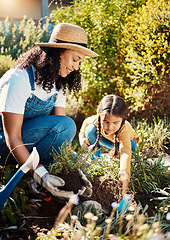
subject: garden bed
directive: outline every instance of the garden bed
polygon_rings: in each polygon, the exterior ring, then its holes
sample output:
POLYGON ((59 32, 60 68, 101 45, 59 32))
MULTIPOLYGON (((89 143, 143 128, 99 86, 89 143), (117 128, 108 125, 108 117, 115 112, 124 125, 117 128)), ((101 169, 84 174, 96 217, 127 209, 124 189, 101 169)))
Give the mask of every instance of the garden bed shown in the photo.
MULTIPOLYGON (((15 239, 17 238, 21 240, 25 240, 27 239, 32 240, 36 238, 38 232, 47 233, 54 225, 57 216, 59 212, 65 204, 65 203, 58 198, 51 195, 43 188, 41 194, 30 196, 29 204, 34 207, 37 213, 36 216, 26 216, 22 215, 17 225, 18 229, 11 230, 7 230, 10 239, 15 239)), ((103 209, 107 212, 111 211, 111 203, 117 201, 115 202, 119 202, 122 198, 119 187, 108 175, 100 177, 95 177, 93 183, 93 194, 90 199, 98 202, 101 204, 103 209)), ((136 205, 140 202, 144 207, 148 204, 148 209, 147 211, 148 215, 152 216, 156 206, 158 205, 158 201, 149 201, 152 197, 151 195, 141 194, 134 194, 132 204, 136 205)), ((6 235, 4 231, 4 236, 6 235)), ((1 239, 6 239, 5 237, 1 239)), ((86 200, 88 199, 83 199, 86 200)))

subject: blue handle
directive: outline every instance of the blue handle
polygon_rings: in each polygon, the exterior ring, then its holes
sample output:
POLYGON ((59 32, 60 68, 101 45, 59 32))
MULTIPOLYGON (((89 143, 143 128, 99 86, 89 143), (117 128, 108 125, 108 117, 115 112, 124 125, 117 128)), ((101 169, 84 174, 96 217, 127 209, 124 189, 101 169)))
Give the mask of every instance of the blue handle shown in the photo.
POLYGON ((0 190, 0 212, 3 207, 6 201, 12 192, 16 185, 19 181, 24 175, 25 173, 21 170, 19 169, 10 180, 2 190, 0 190))
POLYGON ((119 202, 118 212, 122 211, 124 207, 124 211, 126 212, 129 206, 129 202, 128 199, 125 198, 125 195, 123 195, 123 199, 119 202))

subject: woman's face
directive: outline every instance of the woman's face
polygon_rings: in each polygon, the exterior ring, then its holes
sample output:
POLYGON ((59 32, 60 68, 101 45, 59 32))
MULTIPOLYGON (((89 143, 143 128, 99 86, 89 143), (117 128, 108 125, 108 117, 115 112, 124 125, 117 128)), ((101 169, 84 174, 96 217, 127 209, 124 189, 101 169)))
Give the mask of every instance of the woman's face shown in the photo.
POLYGON ((106 134, 108 135, 113 134, 117 131, 118 131, 121 125, 123 118, 121 117, 119 117, 115 115, 103 115, 99 116, 101 117, 101 125, 105 133, 106 134))
POLYGON ((63 77, 65 77, 70 73, 75 70, 78 70, 80 62, 85 58, 85 55, 76 51, 71 50, 67 50, 61 54, 60 59, 61 59, 60 61, 60 65, 59 74, 63 77))

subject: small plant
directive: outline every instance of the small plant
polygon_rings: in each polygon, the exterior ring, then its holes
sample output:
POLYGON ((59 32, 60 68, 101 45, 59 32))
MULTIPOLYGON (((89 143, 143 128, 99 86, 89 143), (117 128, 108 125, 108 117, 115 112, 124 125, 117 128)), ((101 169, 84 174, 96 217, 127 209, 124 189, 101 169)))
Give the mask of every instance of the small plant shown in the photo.
POLYGON ((158 189, 158 188, 162 189, 169 186, 168 185, 169 181, 170 181, 170 177, 169 173, 168 166, 165 166, 162 160, 163 160, 163 155, 160 155, 157 159, 153 158, 153 152, 143 154, 143 153, 139 152, 139 150, 136 150, 133 154, 133 156, 131 162, 131 172, 130 187, 133 191, 134 193, 138 192, 139 193, 147 193, 147 194, 158 189))
POLYGON ((88 160, 90 155, 86 153, 85 155, 85 151, 81 148, 77 148, 77 144, 76 144, 73 146, 67 142, 66 142, 62 144, 63 145, 59 148, 59 152, 55 149, 53 147, 52 153, 53 159, 54 159, 52 164, 50 164, 49 168, 49 172, 52 174, 57 175, 63 173, 67 173, 76 171, 79 169, 87 169, 89 164, 88 160), (75 151, 76 148, 76 153, 75 151))
POLYGON ((93 179, 94 176, 102 176, 107 174, 114 178, 114 179, 118 177, 119 167, 120 162, 119 159, 112 159, 106 154, 102 154, 102 158, 98 158, 92 159, 92 154, 88 153, 76 144, 72 145, 67 143, 62 143, 64 144, 60 147, 59 152, 57 151, 53 148, 52 154, 53 158, 54 159, 52 164, 50 164, 49 168, 49 172, 52 174, 57 175, 63 173, 67 173, 75 171, 77 171, 79 168, 83 170, 84 173, 92 179, 93 179))
POLYGON ((144 118, 141 122, 138 122, 137 126, 135 129, 137 133, 139 136, 140 141, 138 146, 140 151, 143 152, 148 152, 152 150, 153 150, 153 153, 157 155, 158 154, 161 152, 165 152, 167 150, 167 146, 166 148, 165 143, 170 141, 170 127, 168 119, 164 118, 164 119, 155 118, 154 116, 153 121, 150 125, 144 118))
POLYGON ((114 179, 117 179, 118 177, 120 164, 120 160, 115 158, 116 159, 112 159, 107 155, 109 154, 102 154, 101 158, 97 158, 97 156, 95 159, 91 160, 89 169, 88 170, 87 174, 89 174, 93 180, 94 175, 95 176, 103 176, 108 174, 109 175, 114 179))

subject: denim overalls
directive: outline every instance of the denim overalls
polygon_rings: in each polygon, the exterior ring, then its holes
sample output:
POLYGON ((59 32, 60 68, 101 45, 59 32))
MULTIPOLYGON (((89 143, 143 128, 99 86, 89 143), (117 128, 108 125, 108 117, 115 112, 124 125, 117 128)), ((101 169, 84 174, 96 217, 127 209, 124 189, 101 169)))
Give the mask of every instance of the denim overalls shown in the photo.
MULTIPOLYGON (((100 146, 103 146, 109 149, 113 149, 114 147, 114 143, 111 141, 102 136, 101 137, 98 144, 97 144, 96 148, 100 149, 98 150, 93 154, 92 153, 92 158, 95 159, 95 155, 97 157, 101 157, 101 151, 100 146)), ((94 124, 90 124, 86 127, 85 132, 85 136, 89 141, 91 145, 95 143, 97 138, 97 129, 95 125, 94 124)), ((135 140, 132 139, 131 142, 131 151, 133 152, 136 148, 137 144, 136 144, 135 140)), ((119 151, 119 141, 117 144, 118 149, 119 151)))
MULTIPOLYGON (((56 99, 58 94, 58 89, 55 94, 51 96, 49 100, 43 101, 37 97, 32 93, 31 95, 27 100, 26 105, 25 103, 24 119, 22 127, 22 140, 29 152, 31 152, 33 147, 36 147, 39 153, 40 157, 40 161, 43 165, 48 166, 53 160, 51 153, 53 146, 57 151, 66 140, 70 143, 73 139, 75 135, 76 131, 76 126, 73 120, 67 116, 55 115, 49 115, 55 104, 56 99)), ((9 150, 4 141, 3 145, 4 135, 2 125, 1 116, 0 118, 0 165, 3 165, 8 154, 9 150)), ((35 85, 33 68, 31 67, 27 69, 29 76, 29 78, 32 92, 35 90, 35 85)), ((7 161, 7 164, 16 164, 16 161, 11 153, 7 161)))

